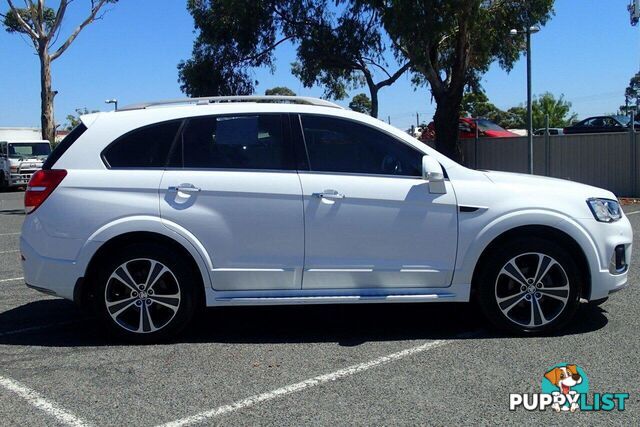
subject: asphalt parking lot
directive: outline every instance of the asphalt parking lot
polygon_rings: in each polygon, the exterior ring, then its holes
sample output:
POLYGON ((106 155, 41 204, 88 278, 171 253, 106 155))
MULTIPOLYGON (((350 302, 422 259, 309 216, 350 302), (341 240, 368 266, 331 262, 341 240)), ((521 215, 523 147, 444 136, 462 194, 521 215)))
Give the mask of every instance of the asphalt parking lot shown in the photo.
MULTIPOLYGON (((72 303, 43 295, 24 287, 18 256, 19 231, 23 219, 22 192, 0 193, 0 423, 4 425, 158 425, 165 424, 282 425, 499 424, 581 424, 640 425, 640 391, 639 288, 640 265, 636 249, 630 273, 630 288, 613 296, 600 307, 583 304, 572 326, 558 335, 536 338, 509 337, 493 334, 472 308, 461 304, 421 304, 210 309, 177 341, 161 345, 129 346, 107 339, 93 324, 91 317, 75 308, 72 303), (540 393, 540 381, 547 368, 561 362, 578 363, 588 375, 591 392, 630 392, 625 411, 568 413, 509 411, 509 393, 540 393)), ((636 239, 640 236, 640 207, 630 207, 626 210, 635 229, 636 239)))

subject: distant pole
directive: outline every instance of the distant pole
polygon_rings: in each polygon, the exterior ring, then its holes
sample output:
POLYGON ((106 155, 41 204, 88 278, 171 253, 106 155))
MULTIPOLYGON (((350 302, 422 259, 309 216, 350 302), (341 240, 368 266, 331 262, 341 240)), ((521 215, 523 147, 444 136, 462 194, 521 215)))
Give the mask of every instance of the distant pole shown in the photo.
POLYGON ((525 34, 526 42, 527 73, 527 128, 528 150, 528 165, 529 173, 533 175, 533 135, 532 112, 532 100, 531 67, 531 34, 539 32, 539 28, 536 26, 530 26, 522 30, 513 29, 509 31, 512 36, 520 34, 525 34))
POLYGON ((630 137, 631 171, 632 189, 633 197, 638 197, 637 193, 638 189, 638 185, 637 164, 637 153, 635 139, 636 139, 635 130, 635 113, 632 109, 630 116, 630 126, 629 133, 630 137))
POLYGON ((531 71, 531 29, 527 28, 526 32, 527 68, 527 124, 528 146, 528 157, 529 173, 533 175, 533 135, 532 112, 532 94, 531 71))
POLYGON ((389 115, 388 117, 388 124, 390 125, 391 124, 390 117, 389 115))
POLYGON ((115 110, 116 112, 118 109, 118 100, 116 99, 108 99, 104 101, 106 102, 104 103, 109 104, 114 104, 115 110))
POLYGON ((550 175, 550 143, 549 120, 549 115, 545 113, 545 131, 544 135, 545 149, 545 175, 548 176, 550 175))
POLYGON ((420 126, 419 119, 419 114, 417 111, 416 116, 416 127, 418 128, 420 126))
POLYGON ((478 169, 478 158, 477 160, 478 154, 478 146, 479 134, 478 119, 477 118, 472 120, 475 124, 475 128, 474 149, 474 169, 478 169))

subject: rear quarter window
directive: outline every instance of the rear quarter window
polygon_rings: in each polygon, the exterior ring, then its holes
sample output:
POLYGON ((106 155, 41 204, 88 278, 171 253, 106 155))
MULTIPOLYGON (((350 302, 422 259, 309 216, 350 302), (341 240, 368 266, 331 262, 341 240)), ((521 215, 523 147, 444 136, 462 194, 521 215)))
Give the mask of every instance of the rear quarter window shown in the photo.
POLYGON ((111 168, 158 168, 166 166, 167 160, 171 147, 183 120, 172 121, 155 124, 134 130, 120 137, 108 146, 103 152, 102 157, 106 165, 111 168))

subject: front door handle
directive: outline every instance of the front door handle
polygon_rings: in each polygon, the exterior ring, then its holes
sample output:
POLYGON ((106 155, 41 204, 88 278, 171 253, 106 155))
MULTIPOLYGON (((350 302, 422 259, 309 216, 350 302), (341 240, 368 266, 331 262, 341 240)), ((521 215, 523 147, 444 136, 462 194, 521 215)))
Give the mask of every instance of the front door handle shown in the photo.
POLYGON ((201 188, 195 186, 191 184, 181 184, 177 186, 171 186, 167 189, 171 192, 195 193, 201 191, 201 188))
POLYGON ((335 190, 324 190, 323 192, 313 193, 312 192, 312 196, 323 199, 344 199, 345 195, 340 193, 335 190))

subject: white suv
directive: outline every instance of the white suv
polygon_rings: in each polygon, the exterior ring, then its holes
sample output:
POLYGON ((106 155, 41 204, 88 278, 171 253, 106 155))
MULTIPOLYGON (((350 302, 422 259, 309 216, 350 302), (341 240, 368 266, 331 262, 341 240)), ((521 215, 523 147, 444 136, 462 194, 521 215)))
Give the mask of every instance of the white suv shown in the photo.
POLYGON ((58 147, 32 179, 25 197, 27 216, 22 229, 21 248, 26 284, 36 290, 74 300, 93 309, 112 332, 136 341, 154 341, 176 333, 187 324, 195 310, 202 306, 477 301, 492 323, 515 332, 538 333, 565 325, 573 317, 581 298, 598 303, 626 285, 632 242, 632 230, 612 192, 577 183, 535 176, 467 169, 404 133, 377 120, 318 99, 287 97, 226 97, 143 104, 113 112, 84 115, 81 123, 58 147))

